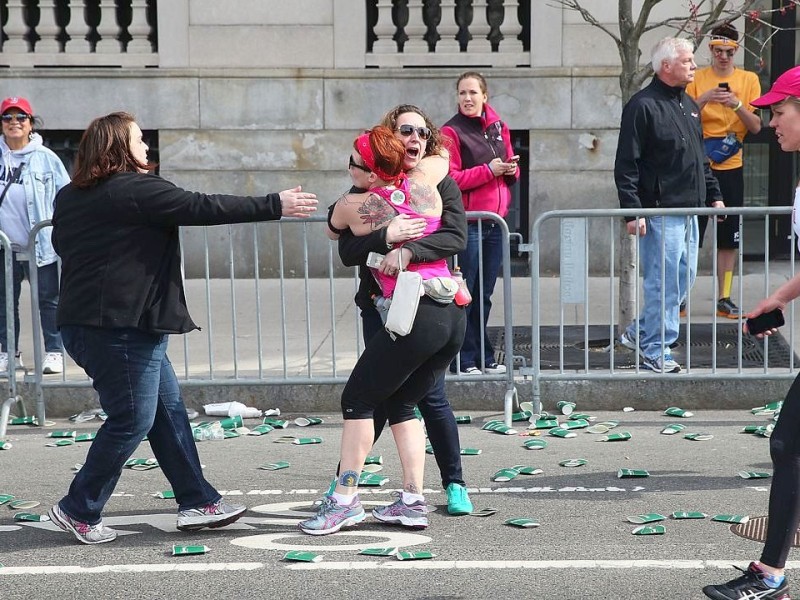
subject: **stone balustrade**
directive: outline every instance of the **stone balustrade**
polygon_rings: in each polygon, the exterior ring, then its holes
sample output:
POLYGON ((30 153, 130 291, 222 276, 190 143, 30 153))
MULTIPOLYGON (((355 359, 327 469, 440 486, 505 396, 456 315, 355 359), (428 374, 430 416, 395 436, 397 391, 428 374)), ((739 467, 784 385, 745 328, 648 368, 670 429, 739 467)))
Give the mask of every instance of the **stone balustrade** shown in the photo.
POLYGON ((1 29, 0 66, 15 67, 145 67, 158 65, 156 20, 156 0, 37 0, 1 0, 0 7, 7 17, 1 29))
POLYGON ((372 67, 445 67, 449 66, 500 67, 530 66, 530 2, 514 0, 369 0, 367 8, 368 38, 366 65, 372 67))

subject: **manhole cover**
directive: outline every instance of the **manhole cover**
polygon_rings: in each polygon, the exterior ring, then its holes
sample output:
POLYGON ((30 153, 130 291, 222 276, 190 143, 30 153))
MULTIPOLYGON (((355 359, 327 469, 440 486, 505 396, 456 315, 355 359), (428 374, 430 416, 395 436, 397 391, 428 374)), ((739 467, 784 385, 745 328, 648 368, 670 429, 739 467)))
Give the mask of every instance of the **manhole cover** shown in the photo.
MULTIPOLYGON (((750 518, 747 523, 735 525, 731 527, 731 531, 738 536, 755 541, 762 542, 766 542, 766 533, 768 521, 768 517, 762 516, 758 517, 750 518)), ((793 540, 792 546, 796 547, 800 547, 800 532, 796 531, 793 540)))

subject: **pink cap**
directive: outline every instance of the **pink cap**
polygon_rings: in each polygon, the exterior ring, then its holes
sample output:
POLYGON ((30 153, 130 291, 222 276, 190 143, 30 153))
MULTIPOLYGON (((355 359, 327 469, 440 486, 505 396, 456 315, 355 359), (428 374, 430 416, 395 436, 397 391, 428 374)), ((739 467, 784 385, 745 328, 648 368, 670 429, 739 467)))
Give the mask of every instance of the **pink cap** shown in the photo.
POLYGON ((791 96, 800 97, 800 66, 796 66, 788 70, 778 77, 772 85, 768 92, 750 103, 753 105, 760 108, 766 108, 782 101, 791 96))
POLYGON ((29 115, 33 115, 34 114, 31 106, 27 99, 20 97, 9 97, 4 99, 0 105, 0 114, 4 114, 8 110, 12 108, 17 108, 29 115))

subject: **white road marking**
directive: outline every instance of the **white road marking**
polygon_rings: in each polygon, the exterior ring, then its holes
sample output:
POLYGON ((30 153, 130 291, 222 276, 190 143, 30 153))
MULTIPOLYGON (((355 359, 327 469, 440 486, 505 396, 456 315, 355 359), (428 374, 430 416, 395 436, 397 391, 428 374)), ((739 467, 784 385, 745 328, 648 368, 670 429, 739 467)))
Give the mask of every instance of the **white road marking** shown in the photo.
MULTIPOLYGON (((604 569, 663 569, 667 570, 706 569, 730 569, 732 563, 747 566, 745 562, 725 560, 634 560, 512 561, 422 561, 404 562, 388 559, 380 561, 338 562, 300 563, 287 564, 284 568, 290 570, 344 570, 399 569, 432 570, 459 569, 481 570, 490 569, 574 569, 581 570, 604 569)), ((275 570, 275 563, 250 562, 246 563, 207 563, 106 565, 95 567, 65 566, 8 567, 0 568, 0 577, 18 575, 79 574, 185 572, 234 571, 253 571, 263 569, 275 570)), ((800 561, 791 561, 786 564, 787 569, 800 568, 800 561)))
MULTIPOLYGON (((578 486, 569 486, 559 487, 545 486, 523 487, 466 487, 469 495, 488 494, 521 493, 605 493, 636 492, 647 491, 647 487, 636 485, 630 488, 611 486, 594 488, 578 486)), ((284 495, 322 496, 326 490, 306 489, 295 489, 287 490, 271 489, 259 490, 255 489, 245 492, 238 490, 220 490, 220 494, 224 496, 284 495)), ((386 497, 400 488, 360 488, 358 492, 360 497, 373 495, 386 497)), ((426 489, 422 490, 424 495, 443 495, 444 491, 440 489, 426 489)))
MULTIPOLYGON (((267 514, 271 516, 304 519, 309 518, 315 514, 316 508, 311 506, 311 502, 298 500, 289 502, 273 503, 249 507, 247 511, 252 512, 267 514), (302 507, 304 510, 292 510, 297 507, 302 507)), ((373 501, 363 501, 361 505, 368 506, 384 506, 388 502, 384 501, 379 502, 373 501)), ((297 519, 289 522, 296 523, 297 519)))
POLYGON ((414 546, 431 542, 431 538, 423 535, 401 532, 383 532, 343 531, 342 533, 350 537, 363 537, 371 539, 377 538, 382 541, 366 543, 330 545, 310 545, 303 543, 301 547, 296 543, 283 544, 275 541, 280 539, 295 537, 308 540, 309 536, 298 531, 294 533, 283 533, 267 534, 236 538, 231 540, 231 544, 248 548, 270 550, 296 550, 300 547, 306 551, 326 552, 341 551, 359 551, 365 548, 400 547, 414 546))
MULTIPOLYGON (((571 569, 583 570, 604 569, 656 569, 675 570, 716 568, 721 569, 728 569, 738 561, 714 560, 583 560, 499 561, 438 561, 434 560, 412 561, 398 561, 390 559, 383 561, 334 562, 304 563, 291 563, 284 568, 291 570, 341 570, 402 569, 431 570, 462 569, 476 570, 481 569, 571 569)), ((791 561, 786 564, 786 569, 800 568, 800 561, 791 561)), ((740 563, 744 568, 748 563, 740 563)))
POLYGON ((117 565, 105 565, 94 567, 68 566, 0 567, 0 576, 9 575, 35 575, 58 574, 95 574, 118 573, 148 573, 190 571, 251 571, 261 569, 268 566, 260 562, 251 563, 204 563, 117 565))

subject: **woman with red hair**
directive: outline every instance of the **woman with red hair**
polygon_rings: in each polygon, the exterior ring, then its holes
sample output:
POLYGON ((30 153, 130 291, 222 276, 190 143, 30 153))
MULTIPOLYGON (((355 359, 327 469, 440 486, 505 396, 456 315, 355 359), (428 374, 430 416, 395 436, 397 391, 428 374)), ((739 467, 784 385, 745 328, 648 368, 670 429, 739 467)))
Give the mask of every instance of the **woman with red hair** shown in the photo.
MULTIPOLYGON (((427 507, 422 493, 425 450, 425 439, 421 422, 415 418, 414 408, 457 354, 463 340, 465 322, 463 310, 453 302, 432 295, 420 298, 414 326, 408 335, 395 337, 382 329, 372 338, 355 366, 342 395, 342 411, 344 422, 339 474, 334 491, 325 497, 315 516, 298 524, 301 530, 312 535, 330 534, 363 521, 366 515, 357 495, 357 490, 361 469, 374 441, 373 412, 378 405, 384 405, 399 453, 403 472, 403 488, 392 505, 373 510, 373 516, 382 522, 420 529, 428 526, 427 507)), ((427 157, 406 176, 402 170, 406 149, 389 127, 379 126, 356 138, 350 159, 353 184, 367 192, 345 194, 337 203, 329 221, 334 229, 348 228, 356 235, 366 235, 388 224, 398 213, 423 218, 426 223, 422 236, 435 232, 440 227, 442 204, 436 185, 448 172, 448 158, 437 155, 427 157)), ((401 246, 390 251, 374 272, 384 298, 391 299, 401 267, 419 273, 425 282, 438 281, 443 288, 450 287, 450 273, 445 259, 423 263, 409 263, 411 252, 401 246)))

